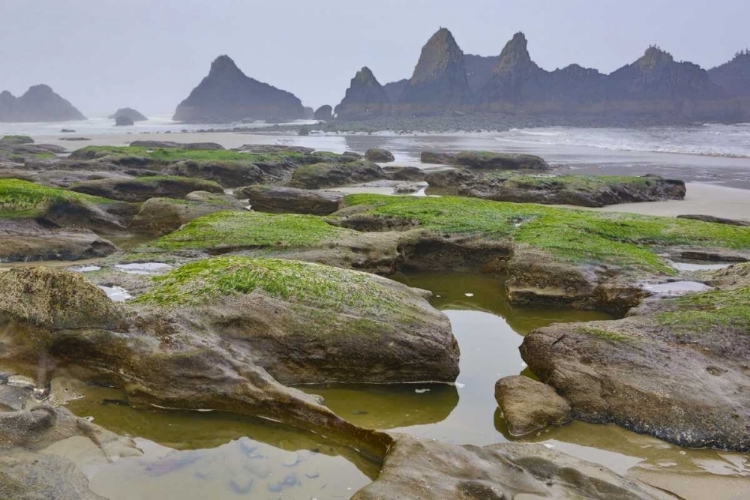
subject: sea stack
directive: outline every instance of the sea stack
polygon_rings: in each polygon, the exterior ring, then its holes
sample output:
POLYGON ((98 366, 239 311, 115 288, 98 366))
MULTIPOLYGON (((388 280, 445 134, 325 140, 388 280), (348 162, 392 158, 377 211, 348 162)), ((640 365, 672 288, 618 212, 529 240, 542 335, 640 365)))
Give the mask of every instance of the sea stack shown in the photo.
POLYGON ((371 70, 367 67, 363 67, 353 78, 342 102, 337 106, 335 111, 338 118, 350 120, 356 120, 372 118, 383 115, 388 113, 390 109, 390 101, 383 87, 375 77, 371 70))
POLYGON ((124 117, 129 119, 134 122, 143 121, 147 121, 148 118, 136 110, 132 108, 126 107, 128 108, 122 108, 117 110, 114 114, 109 116, 109 119, 117 120, 119 118, 124 117))
POLYGON ((229 56, 221 55, 212 64, 209 74, 177 108, 173 120, 188 123, 229 123, 247 120, 267 120, 272 121, 302 119, 307 115, 299 99, 291 93, 279 89, 246 76, 229 56))
POLYGON ((411 78, 402 91, 399 102, 399 112, 410 114, 434 114, 466 103, 471 100, 472 94, 468 84, 463 52, 448 29, 442 27, 429 40, 422 50, 420 58, 411 78))
POLYGON ((86 120, 85 116, 69 102, 56 93, 47 85, 42 85, 31 86, 28 91, 21 96, 17 98, 7 91, 0 93, 0 122, 58 122, 86 120))

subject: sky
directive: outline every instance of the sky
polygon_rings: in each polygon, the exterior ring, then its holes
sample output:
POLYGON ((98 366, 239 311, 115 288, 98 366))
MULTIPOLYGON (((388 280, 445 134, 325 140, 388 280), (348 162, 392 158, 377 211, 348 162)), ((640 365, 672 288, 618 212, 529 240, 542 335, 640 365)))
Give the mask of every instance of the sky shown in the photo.
POLYGON ((169 115, 208 72, 212 60, 223 53, 232 57, 245 74, 296 94, 306 106, 335 105, 341 100, 352 76, 363 66, 368 65, 381 83, 410 77, 424 43, 440 27, 448 27, 466 54, 497 55, 516 31, 525 32, 532 58, 548 71, 574 62, 608 73, 637 59, 651 43, 661 46, 679 60, 688 60, 707 68, 726 62, 739 50, 750 47, 750 32, 746 28, 750 13, 749 0, 247 0, 0 0, 0 89, 20 96, 29 86, 45 82, 89 116, 104 116, 121 107, 131 106, 148 115, 169 115))

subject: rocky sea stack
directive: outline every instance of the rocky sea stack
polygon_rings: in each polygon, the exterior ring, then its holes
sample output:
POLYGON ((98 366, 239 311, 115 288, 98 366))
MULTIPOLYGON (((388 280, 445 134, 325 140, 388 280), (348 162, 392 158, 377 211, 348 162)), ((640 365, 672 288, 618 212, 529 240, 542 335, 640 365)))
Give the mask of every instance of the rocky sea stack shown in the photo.
POLYGON ((21 96, 17 98, 7 91, 0 92, 0 122, 57 122, 85 120, 85 116, 69 102, 56 93, 48 86, 43 84, 30 87, 28 91, 21 96))
POLYGON ((189 123, 228 123, 246 120, 292 120, 305 118, 306 112, 300 100, 292 94, 246 76, 229 56, 224 55, 217 58, 212 64, 209 74, 177 108, 173 120, 189 123))
POLYGON ((449 30, 442 28, 434 34, 423 48, 419 61, 411 78, 400 96, 400 110, 404 112, 427 113, 434 112, 438 107, 449 108, 453 105, 464 103, 471 98, 471 93, 467 79, 463 53, 449 30))
POLYGON ((387 114, 390 110, 390 100, 385 90, 368 67, 363 67, 351 81, 351 84, 343 100, 336 108, 336 115, 340 118, 358 120, 372 118, 387 114))
POLYGON ((109 119, 117 120, 117 119, 122 117, 127 118, 134 122, 143 121, 147 121, 148 118, 136 110, 128 107, 119 109, 113 114, 109 116, 109 119))

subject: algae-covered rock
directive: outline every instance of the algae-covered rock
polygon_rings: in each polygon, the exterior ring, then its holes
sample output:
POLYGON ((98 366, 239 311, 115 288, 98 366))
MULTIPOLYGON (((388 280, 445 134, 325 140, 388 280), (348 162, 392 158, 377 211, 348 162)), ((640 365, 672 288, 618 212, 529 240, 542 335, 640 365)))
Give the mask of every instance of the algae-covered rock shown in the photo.
POLYGON ((53 330, 99 328, 114 328, 122 323, 122 312, 106 295, 102 290, 88 282, 82 275, 44 267, 13 268, 0 274, 0 322, 4 323, 25 324, 41 329, 53 330))
POLYGON ((194 219, 217 212, 231 210, 244 210, 246 204, 234 198, 221 194, 202 192, 189 193, 185 200, 180 200, 168 198, 151 198, 142 204, 138 213, 133 218, 128 230, 137 232, 158 235, 166 234, 176 230, 194 219))
POLYGON ((223 192, 223 188, 216 182, 198 179, 173 176, 151 176, 128 179, 105 179, 83 182, 73 185, 70 189, 76 192, 117 200, 132 202, 140 202, 156 197, 183 198, 188 194, 195 191, 206 191, 214 193, 223 192))
POLYGON ((0 146, 18 145, 27 144, 34 144, 35 141, 29 136, 21 135, 7 135, 0 138, 0 146))
POLYGON ((155 288, 137 300, 141 304, 176 308, 171 316, 177 318, 200 318, 204 325, 226 339, 246 347, 258 355, 256 362, 282 383, 291 384, 327 382, 377 383, 431 381, 453 382, 458 374, 458 348, 446 317, 432 308, 420 294, 400 284, 373 275, 314 264, 291 261, 226 257, 188 264, 156 280, 155 288))
POLYGON ((542 429, 550 425, 562 425, 568 423, 571 419, 571 411, 570 404, 549 386, 524 376, 511 376, 499 379, 495 386, 495 397, 499 406, 508 425, 509 432, 514 436, 522 436, 542 429))
POLYGON ((622 203, 676 200, 684 199, 686 191, 685 183, 680 180, 665 179, 659 176, 649 175, 641 177, 611 176, 583 176, 571 175, 546 177, 504 173, 497 175, 490 174, 469 179, 458 188, 458 195, 501 201, 598 207, 622 203))
POLYGON ((421 159, 422 163, 457 165, 473 169, 484 170, 550 170, 551 167, 541 158, 537 156, 525 154, 505 153, 498 153, 486 151, 464 151, 457 153, 437 153, 428 151, 421 154, 421 159))
POLYGON ((251 207, 257 211, 275 213, 289 213, 323 215, 328 215, 338 210, 340 204, 344 197, 343 193, 332 191, 309 190, 278 186, 251 186, 237 191, 237 195, 248 198, 251 207))
POLYGON ((502 443, 483 447, 470 445, 459 446, 403 435, 396 435, 387 453, 382 471, 377 479, 354 495, 353 500, 418 499, 464 500, 468 499, 495 500, 531 498, 613 500, 678 500, 676 496, 633 479, 623 477, 599 465, 574 458, 539 445, 502 443))
POLYGON ((747 362, 750 351, 750 287, 741 283, 739 287, 688 295, 679 298, 650 301, 623 320, 580 324, 555 325, 532 332, 524 340, 521 353, 531 370, 570 402, 576 418, 591 422, 614 422, 629 429, 688 447, 712 447, 741 451, 750 451, 747 429, 750 425, 750 396, 745 389, 750 385, 747 362))
POLYGON ((365 160, 378 163, 387 163, 395 161, 395 157, 390 151, 380 148, 372 148, 367 150, 365 154, 365 160))
POLYGON ((344 164, 334 163, 322 163, 300 167, 293 172, 289 186, 306 189, 320 189, 358 183, 368 182, 385 178, 385 174, 377 164, 365 161, 358 161, 344 164))
POLYGON ((222 186, 229 188, 233 188, 262 182, 264 178, 264 173, 260 168, 251 163, 242 163, 231 161, 212 161, 208 160, 200 161, 191 160, 171 164, 163 170, 164 174, 172 176, 178 176, 204 179, 216 182, 222 186))

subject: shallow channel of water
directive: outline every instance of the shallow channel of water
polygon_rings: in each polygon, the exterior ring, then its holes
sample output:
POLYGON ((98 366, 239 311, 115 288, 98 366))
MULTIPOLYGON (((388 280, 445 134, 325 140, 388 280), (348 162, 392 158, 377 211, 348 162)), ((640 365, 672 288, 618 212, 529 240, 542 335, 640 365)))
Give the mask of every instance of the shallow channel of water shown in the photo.
MULTIPOLYGON (((325 441, 319 436, 244 417, 215 413, 152 411, 135 410, 124 404, 121 392, 91 387, 83 398, 68 405, 79 416, 93 416, 95 422, 115 432, 139 438, 138 445, 149 452, 142 458, 123 460, 90 473, 92 487, 100 494, 113 499, 136 498, 156 498, 188 500, 203 498, 265 498, 274 499, 347 498, 378 475, 378 466, 350 450, 325 441)), ((371 386, 355 385, 303 386, 304 391, 322 395, 330 408, 344 418, 362 426, 404 432, 454 443, 483 445, 511 440, 494 398, 494 383, 502 376, 528 373, 518 351, 524 335, 532 330, 556 322, 612 319, 604 313, 549 309, 516 308, 506 302, 501 281, 493 276, 450 273, 424 273, 395 276, 398 281, 434 292, 433 304, 448 315, 461 349, 461 371, 456 386, 425 384, 371 386)), ((612 426, 575 422, 567 427, 552 429, 524 438, 609 467, 621 474, 628 474, 674 491, 686 498, 738 499, 750 489, 750 461, 747 455, 709 450, 689 450, 612 426)))

